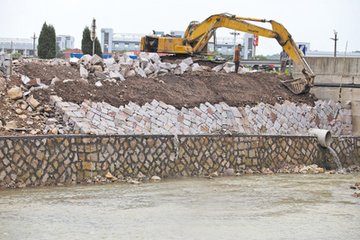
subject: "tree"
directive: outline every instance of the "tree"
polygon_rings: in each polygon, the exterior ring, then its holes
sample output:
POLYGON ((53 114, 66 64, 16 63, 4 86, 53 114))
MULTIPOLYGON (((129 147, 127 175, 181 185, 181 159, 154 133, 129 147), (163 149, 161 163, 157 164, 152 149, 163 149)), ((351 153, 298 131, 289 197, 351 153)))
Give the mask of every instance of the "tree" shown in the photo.
POLYGON ((46 22, 45 22, 40 33, 38 43, 38 55, 40 58, 47 59, 54 58, 56 53, 56 35, 54 27, 51 25, 47 25, 46 22))
POLYGON ((82 40, 81 49, 84 55, 85 54, 92 54, 92 43, 90 35, 90 31, 88 27, 85 27, 83 31, 83 35, 82 40))
POLYGON ((100 43, 97 37, 95 40, 95 54, 96 54, 101 57, 102 56, 102 52, 100 43))
POLYGON ((49 45, 48 58, 55 58, 56 54, 56 36, 55 29, 52 25, 48 25, 49 37, 49 45))
POLYGON ((47 31, 48 27, 46 23, 47 22, 45 22, 42 27, 39 37, 38 44, 37 49, 38 47, 38 56, 41 58, 46 58, 47 54, 48 45, 47 40, 47 31))
MULTIPOLYGON (((92 39, 91 41, 90 31, 88 27, 85 27, 83 31, 82 44, 81 48, 83 53, 84 54, 88 54, 92 55, 93 43, 92 39)), ((95 54, 99 55, 97 56, 102 56, 101 46, 99 41, 97 37, 95 40, 95 54)))

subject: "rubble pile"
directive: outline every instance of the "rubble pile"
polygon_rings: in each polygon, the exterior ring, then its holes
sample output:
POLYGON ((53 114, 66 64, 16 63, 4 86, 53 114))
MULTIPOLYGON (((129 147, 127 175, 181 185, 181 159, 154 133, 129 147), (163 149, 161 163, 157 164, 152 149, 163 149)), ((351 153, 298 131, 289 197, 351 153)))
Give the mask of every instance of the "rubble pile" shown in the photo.
MULTIPOLYGON (((96 55, 92 56, 88 55, 84 55, 81 59, 71 58, 70 63, 74 65, 79 64, 80 70, 80 76, 85 79, 89 78, 90 74, 94 74, 97 80, 106 80, 110 81, 119 80, 124 81, 126 78, 138 76, 144 78, 154 78, 168 74, 181 75, 187 72, 197 72, 210 71, 230 73, 231 72, 235 72, 235 67, 233 63, 224 63, 213 68, 206 66, 201 66, 197 63, 194 63, 192 57, 184 58, 181 62, 177 63, 162 62, 158 54, 156 53, 142 53, 137 58, 131 58, 131 56, 125 54, 119 57, 115 55, 115 58, 103 59, 96 55)), ((239 73, 245 73, 251 71, 241 67, 239 73)))
POLYGON ((46 66, 62 66, 66 68, 70 67, 70 63, 62 59, 40 60, 42 59, 22 59, 20 60, 12 60, 12 69, 13 73, 10 79, 6 80, 3 72, 0 70, 0 129, 1 135, 6 135, 29 134, 33 135, 40 134, 60 134, 70 133, 70 129, 56 119, 61 119, 61 116, 57 116, 55 120, 55 112, 52 106, 48 102, 35 98, 34 93, 38 90, 48 89, 61 79, 54 77, 49 85, 43 83, 42 79, 29 77, 20 73, 27 70, 23 68, 26 64, 32 63, 44 70, 41 74, 45 76, 50 74, 45 70, 46 66), (54 122, 59 123, 55 126, 54 122))
POLYGON ((5 92, 1 92, 2 96, 3 94, 2 100, 5 99, 6 100, 1 102, 0 114, 0 130, 1 128, 10 133, 19 132, 25 134, 45 134, 49 132, 45 130, 46 122, 48 118, 55 117, 53 109, 49 104, 42 104, 32 95, 30 91, 26 91, 25 87, 14 86, 10 88, 5 92))

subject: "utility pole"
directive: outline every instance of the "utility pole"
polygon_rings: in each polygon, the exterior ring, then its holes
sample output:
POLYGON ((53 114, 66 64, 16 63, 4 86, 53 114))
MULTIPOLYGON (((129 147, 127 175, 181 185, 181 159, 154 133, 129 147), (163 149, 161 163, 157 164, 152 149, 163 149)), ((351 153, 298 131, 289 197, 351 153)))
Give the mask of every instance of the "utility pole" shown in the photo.
POLYGON ((337 49, 337 42, 339 39, 337 37, 337 33, 335 29, 334 32, 334 38, 329 38, 334 41, 334 57, 336 57, 337 49))
POLYGON ((36 56, 35 51, 35 43, 37 38, 35 34, 35 32, 32 38, 33 40, 33 57, 35 57, 36 56))
POLYGON ((93 57, 95 53, 95 47, 96 31, 96 21, 94 17, 92 23, 91 39, 93 42, 93 46, 92 53, 93 57))
MULTIPOLYGON (((233 47, 235 52, 236 44, 236 36, 241 34, 235 31, 234 32, 230 32, 231 35, 234 35, 234 40, 233 44, 234 46, 233 47)), ((235 57, 234 55, 233 59, 235 57)))

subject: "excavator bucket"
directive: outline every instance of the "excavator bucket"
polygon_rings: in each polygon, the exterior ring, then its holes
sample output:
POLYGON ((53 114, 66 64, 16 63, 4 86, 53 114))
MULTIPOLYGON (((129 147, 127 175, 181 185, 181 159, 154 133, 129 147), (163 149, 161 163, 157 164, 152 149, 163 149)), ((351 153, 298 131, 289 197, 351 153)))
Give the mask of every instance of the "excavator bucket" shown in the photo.
POLYGON ((298 79, 282 80, 281 83, 287 87, 290 91, 297 95, 302 94, 308 93, 310 89, 310 88, 309 84, 307 80, 302 78, 300 78, 298 79))

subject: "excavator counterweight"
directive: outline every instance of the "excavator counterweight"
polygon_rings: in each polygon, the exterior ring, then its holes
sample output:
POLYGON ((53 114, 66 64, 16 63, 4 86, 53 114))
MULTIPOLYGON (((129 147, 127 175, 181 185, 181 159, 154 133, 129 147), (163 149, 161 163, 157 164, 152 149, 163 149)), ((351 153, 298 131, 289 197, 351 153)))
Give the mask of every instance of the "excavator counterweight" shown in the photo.
POLYGON ((315 76, 305 59, 303 54, 299 49, 290 34, 284 26, 276 21, 270 20, 251 18, 241 17, 225 13, 223 14, 216 14, 209 17, 201 23, 192 21, 187 28, 183 37, 176 37, 168 36, 164 37, 154 36, 142 36, 140 50, 142 51, 186 55, 202 54, 206 53, 206 46, 209 40, 213 35, 216 29, 222 27, 244 32, 250 33, 269 38, 275 38, 293 62, 295 66, 300 67, 305 78, 288 80, 282 82, 287 88, 295 94, 307 93, 313 85, 315 76), (272 27, 271 30, 253 24, 250 22, 255 22, 270 23, 272 27))

